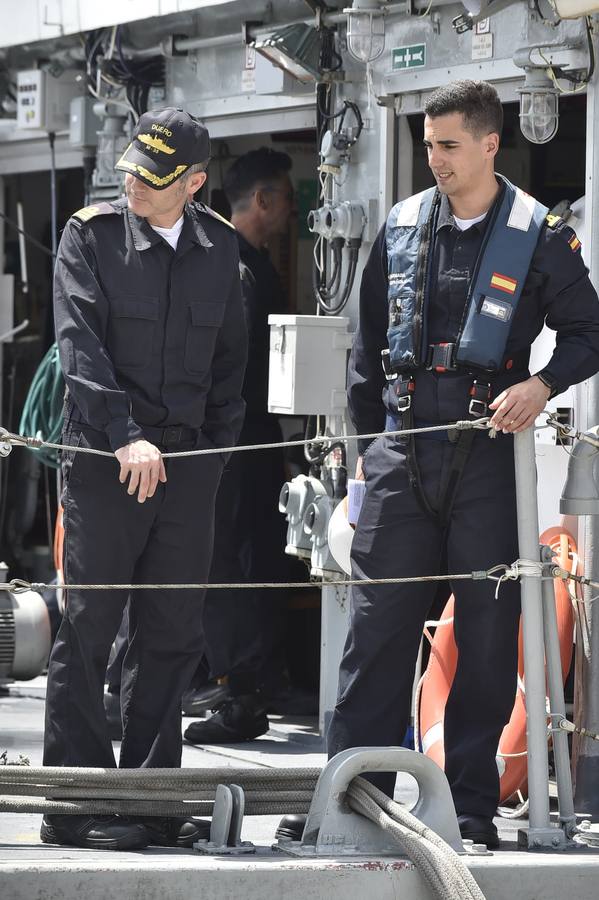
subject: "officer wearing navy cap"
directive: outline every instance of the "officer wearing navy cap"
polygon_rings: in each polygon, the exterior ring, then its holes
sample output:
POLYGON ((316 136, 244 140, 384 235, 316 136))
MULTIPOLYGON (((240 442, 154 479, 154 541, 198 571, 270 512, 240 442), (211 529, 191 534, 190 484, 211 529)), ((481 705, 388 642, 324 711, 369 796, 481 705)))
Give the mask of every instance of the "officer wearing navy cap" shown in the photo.
MULTIPOLYGON (((357 477, 366 478, 366 493, 352 545, 352 578, 364 579, 472 572, 518 558, 513 445, 513 434, 532 426, 549 398, 599 371, 599 304, 580 253, 580 243, 573 229, 494 171, 502 125, 502 107, 495 88, 483 82, 458 81, 434 91, 425 106, 424 143, 436 186, 395 205, 374 244, 362 277, 359 322, 348 370, 349 408, 358 433, 398 430, 488 416, 498 435, 493 441, 486 431, 439 431, 414 439, 385 436, 361 443, 357 477), (532 376, 529 370, 530 346, 545 323, 557 333, 556 348, 546 365, 532 376)), ((497 598, 492 581, 453 582, 458 663, 444 718, 445 765, 463 837, 497 847, 498 837, 493 821, 499 797, 498 741, 511 712, 516 688, 520 585, 504 584, 497 598)), ((353 588, 349 634, 341 666, 338 699, 327 738, 330 756, 348 747, 401 744, 408 726, 414 670, 423 627, 436 591, 433 582, 408 585, 360 585, 353 588)), ((394 779, 379 776, 379 785, 391 793, 394 779)))
MULTIPOLYGON (((67 223, 58 252, 55 276, 55 315, 57 340, 67 388, 63 442, 75 448, 62 456, 65 531, 65 578, 67 583, 206 583, 212 551, 214 501, 224 462, 223 454, 165 459, 161 453, 232 446, 236 441, 245 415, 241 392, 247 356, 247 338, 240 287, 238 245, 232 226, 192 197, 205 181, 210 152, 209 134, 199 121, 180 109, 170 108, 143 113, 116 168, 125 173, 125 198, 81 209, 67 223), (78 446, 114 452, 112 458, 74 452, 78 446)), ((121 767, 177 767, 181 760, 180 699, 202 654, 202 592, 190 590, 141 590, 130 593, 130 640, 123 667, 121 767)), ((44 765, 115 767, 103 706, 103 685, 109 653, 128 599, 127 591, 94 591, 68 590, 66 610, 49 663, 44 754, 44 765)), ((207 823, 195 819, 98 817, 47 815, 40 834, 44 842, 107 849, 137 849, 149 844, 186 847, 207 833, 207 823)))

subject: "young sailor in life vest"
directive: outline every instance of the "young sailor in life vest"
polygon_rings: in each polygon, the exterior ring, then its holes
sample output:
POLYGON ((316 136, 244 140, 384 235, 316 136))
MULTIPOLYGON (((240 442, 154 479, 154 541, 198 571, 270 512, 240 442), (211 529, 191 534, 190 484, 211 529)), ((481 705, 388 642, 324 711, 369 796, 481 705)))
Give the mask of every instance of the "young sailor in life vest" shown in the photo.
MULTIPOLYGON (((366 479, 366 493, 352 546, 352 577, 368 579, 483 570, 518 558, 514 471, 513 434, 532 426, 549 398, 599 371, 599 303, 581 256, 579 239, 567 224, 493 170, 502 128, 502 107, 494 87, 483 82, 459 81, 436 90, 425 105, 424 142, 436 187, 396 204, 376 239, 362 277, 359 324, 349 364, 348 395, 352 421, 359 434, 489 416, 498 438, 490 440, 487 431, 434 432, 415 439, 382 436, 361 446, 356 477, 366 479), (528 368, 530 348, 544 323, 557 332, 557 345, 545 368, 531 376, 528 368)), ((463 837, 495 847, 499 843, 493 819, 498 802, 499 778, 495 759, 499 738, 512 710, 516 687, 520 591, 518 582, 505 583, 497 600, 493 582, 464 580, 451 585, 455 598, 455 633, 459 654, 457 671, 444 715, 445 765, 463 837)), ((327 738, 330 757, 348 747, 401 744, 407 729, 415 664, 422 630, 437 586, 432 582, 406 585, 365 585, 352 588, 350 629, 341 665, 338 699, 327 738)), ((391 793, 395 776, 379 775, 371 779, 391 793)))

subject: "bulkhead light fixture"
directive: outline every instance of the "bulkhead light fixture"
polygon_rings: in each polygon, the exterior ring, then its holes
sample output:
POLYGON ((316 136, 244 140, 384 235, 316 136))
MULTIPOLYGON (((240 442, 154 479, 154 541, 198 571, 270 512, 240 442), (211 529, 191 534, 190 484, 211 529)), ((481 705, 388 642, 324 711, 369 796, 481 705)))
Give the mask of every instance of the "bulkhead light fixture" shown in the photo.
POLYGON ((284 70, 301 82, 306 83, 320 80, 322 75, 320 63, 322 47, 322 35, 320 31, 310 25, 300 23, 286 26, 273 32, 269 37, 257 40, 254 45, 256 50, 273 64, 284 70))
POLYGON ((379 0, 354 0, 353 5, 343 10, 347 17, 347 42, 348 50, 352 57, 359 62, 369 64, 381 56, 385 45, 385 30, 384 11, 381 7, 379 0))
POLYGON ((545 68, 537 67, 527 68, 525 70, 525 79, 523 87, 518 90, 520 97, 520 110, 519 114, 520 126, 522 133, 526 139, 535 144, 543 144, 549 142, 557 134, 559 119, 558 92, 554 85, 545 68))

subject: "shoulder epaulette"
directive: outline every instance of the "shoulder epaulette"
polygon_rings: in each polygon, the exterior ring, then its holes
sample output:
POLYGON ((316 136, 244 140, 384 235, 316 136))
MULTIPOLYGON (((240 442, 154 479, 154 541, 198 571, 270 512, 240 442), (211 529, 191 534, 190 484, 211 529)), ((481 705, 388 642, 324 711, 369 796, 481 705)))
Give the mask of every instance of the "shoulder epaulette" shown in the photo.
POLYGON ((82 224, 99 215, 116 214, 119 212, 110 202, 101 202, 100 203, 82 208, 73 214, 72 217, 77 222, 82 224))
POLYGON ((573 252, 578 252, 581 248, 581 243, 574 230, 562 217, 549 213, 546 217, 546 221, 549 228, 558 233, 565 239, 573 252))
POLYGON ((564 222, 561 216, 550 213, 548 213, 546 217, 546 221, 549 228, 556 229, 559 224, 564 222))
POLYGON ((198 206, 200 211, 210 216, 231 228, 231 229, 235 230, 235 226, 227 219, 205 204, 201 203, 198 206))

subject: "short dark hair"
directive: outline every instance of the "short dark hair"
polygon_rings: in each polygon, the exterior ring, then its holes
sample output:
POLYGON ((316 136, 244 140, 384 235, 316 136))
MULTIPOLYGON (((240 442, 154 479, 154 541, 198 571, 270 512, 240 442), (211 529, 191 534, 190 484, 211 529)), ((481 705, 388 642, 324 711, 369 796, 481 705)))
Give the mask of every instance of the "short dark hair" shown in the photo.
POLYGON ((424 107, 425 114, 433 118, 457 112, 462 113, 464 118, 464 127, 478 138, 493 132, 501 136, 503 122, 503 109, 497 92, 493 86, 484 81, 459 80, 436 89, 430 96, 424 107))
POLYGON ((288 154, 266 147, 250 151, 237 159, 228 170, 223 181, 223 189, 234 212, 244 206, 254 190, 261 187, 265 188, 288 174, 292 166, 292 160, 288 154))

